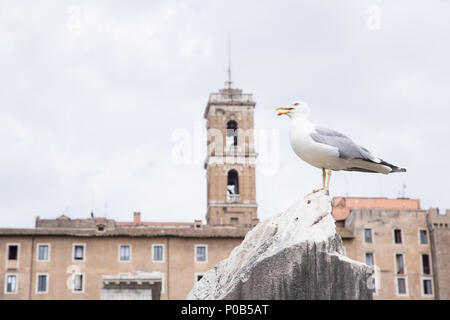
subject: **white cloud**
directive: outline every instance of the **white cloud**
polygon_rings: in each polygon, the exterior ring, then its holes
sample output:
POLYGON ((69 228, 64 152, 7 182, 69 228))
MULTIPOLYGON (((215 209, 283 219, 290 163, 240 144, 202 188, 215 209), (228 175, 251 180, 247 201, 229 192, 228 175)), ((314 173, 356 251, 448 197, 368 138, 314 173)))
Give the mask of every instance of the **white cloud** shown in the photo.
POLYGON ((257 184, 260 218, 266 218, 287 207, 292 201, 321 183, 320 171, 305 164, 294 155, 288 143, 288 122, 275 117, 273 106, 299 99, 308 101, 318 122, 344 132, 388 161, 409 168, 408 174, 383 177, 352 173, 335 173, 332 178, 332 195, 397 196, 403 183, 407 184, 407 196, 421 198, 425 208, 431 206, 450 207, 450 202, 442 191, 450 188, 450 180, 444 169, 450 130, 448 124, 450 99, 447 92, 450 81, 449 44, 445 41, 450 29, 450 22, 445 15, 448 10, 448 2, 423 3, 418 1, 379 2, 381 21, 380 30, 369 30, 366 25, 368 2, 336 2, 325 7, 306 1, 279 2, 273 1, 151 1, 129 4, 116 1, 68 1, 58 2, 36 1, 26 6, 15 1, 1 1, 0 9, 0 145, 2 152, 0 159, 0 226, 32 226, 35 215, 50 218, 68 212, 73 216, 88 216, 93 207, 99 215, 105 214, 120 220, 130 220, 132 211, 142 211, 143 218, 155 220, 191 220, 204 217, 206 210, 206 178, 201 164, 176 165, 171 161, 172 133, 178 129, 192 130, 197 121, 203 121, 203 113, 209 93, 223 86, 227 64, 227 34, 231 31, 233 80, 237 86, 254 95, 256 101, 255 122, 260 129, 280 130, 280 167, 277 175, 265 174, 262 167, 258 169, 257 184), (79 28, 67 28, 70 6, 80 7, 79 28))

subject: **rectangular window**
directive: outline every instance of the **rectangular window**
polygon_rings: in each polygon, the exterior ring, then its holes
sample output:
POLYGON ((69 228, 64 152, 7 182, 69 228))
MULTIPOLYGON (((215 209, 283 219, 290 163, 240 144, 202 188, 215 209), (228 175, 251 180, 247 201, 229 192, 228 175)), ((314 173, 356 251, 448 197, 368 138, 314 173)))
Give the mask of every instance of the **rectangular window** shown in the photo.
POLYGON ((196 262, 206 262, 207 260, 207 250, 206 246, 202 245, 198 245, 197 247, 196 245, 196 262))
POLYGON ((406 283, 406 279, 404 278, 397 278, 397 291, 399 295, 405 295, 407 294, 406 283))
POLYGON ((164 273, 160 274, 162 275, 161 292, 161 294, 165 293, 165 275, 164 273))
POLYGON ((38 245, 38 260, 41 261, 48 261, 49 259, 49 245, 38 245))
POLYGON ((12 275, 10 274, 6 276, 6 292, 9 293, 17 293, 17 275, 12 275))
POLYGON ((8 245, 8 260, 18 260, 18 245, 8 245))
POLYGON ((374 266, 374 258, 373 253, 366 253, 365 256, 365 260, 367 265, 372 266, 374 266))
POLYGON ((420 233, 420 244, 425 245, 429 244, 428 243, 428 239, 427 230, 420 230, 419 235, 420 233))
POLYGON ((394 240, 395 244, 401 244, 402 242, 402 233, 401 229, 395 229, 394 232, 394 240))
POLYGON ((46 275, 37 275, 37 292, 40 293, 45 293, 47 292, 47 288, 48 276, 46 275))
POLYGON ((425 275, 430 275, 431 273, 430 260, 430 256, 427 254, 422 254, 422 273, 425 275))
POLYGON ((83 283, 84 279, 83 274, 74 274, 73 279, 73 292, 83 292, 83 283))
POLYGON ((423 282, 423 289, 424 295, 431 295, 433 294, 432 289, 432 280, 430 279, 424 279, 423 282))
POLYGON ((364 229, 364 239, 365 243, 372 243, 372 229, 364 229))
POLYGON ((153 245, 153 261, 158 262, 162 262, 164 257, 163 256, 163 246, 161 245, 153 245))
POLYGON ((203 274, 197 273, 196 276, 196 281, 199 281, 203 278, 203 274))
POLYGON ((131 249, 129 245, 120 245, 120 261, 130 261, 131 253, 131 249))
POLYGON ((399 274, 403 274, 405 273, 404 258, 403 254, 396 254, 396 273, 399 274))
POLYGON ((240 219, 236 217, 232 217, 231 219, 230 217, 230 223, 233 224, 238 224, 239 220, 240 219))
POLYGON ((84 245, 75 245, 74 248, 74 260, 84 260, 84 254, 85 256, 84 249, 84 245))

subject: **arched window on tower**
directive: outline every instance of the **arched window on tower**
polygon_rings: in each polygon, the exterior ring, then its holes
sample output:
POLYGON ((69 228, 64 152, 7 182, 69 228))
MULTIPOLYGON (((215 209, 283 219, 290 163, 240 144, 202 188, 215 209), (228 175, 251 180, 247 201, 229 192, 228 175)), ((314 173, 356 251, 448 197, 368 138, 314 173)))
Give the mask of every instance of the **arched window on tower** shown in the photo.
POLYGON ((226 146, 229 148, 233 146, 237 146, 238 145, 237 128, 238 130, 237 123, 233 120, 232 120, 227 123, 226 142, 226 146))
POLYGON ((231 170, 228 172, 227 185, 227 201, 230 202, 239 202, 239 176, 237 171, 235 170, 231 170))

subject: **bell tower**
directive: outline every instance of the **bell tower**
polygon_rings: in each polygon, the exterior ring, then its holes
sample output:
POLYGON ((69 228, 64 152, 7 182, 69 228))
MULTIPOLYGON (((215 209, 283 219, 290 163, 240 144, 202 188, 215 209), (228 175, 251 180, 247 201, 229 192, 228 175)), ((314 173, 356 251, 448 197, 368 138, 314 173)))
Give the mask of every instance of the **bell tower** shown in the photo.
POLYGON ((230 67, 227 81, 224 88, 217 93, 211 93, 204 114, 207 130, 207 155, 204 166, 206 170, 207 184, 207 210, 206 219, 208 225, 235 226, 254 226, 258 223, 255 181, 255 165, 257 156, 254 146, 254 109, 256 104, 253 100, 252 94, 243 93, 242 90, 232 87, 230 67))

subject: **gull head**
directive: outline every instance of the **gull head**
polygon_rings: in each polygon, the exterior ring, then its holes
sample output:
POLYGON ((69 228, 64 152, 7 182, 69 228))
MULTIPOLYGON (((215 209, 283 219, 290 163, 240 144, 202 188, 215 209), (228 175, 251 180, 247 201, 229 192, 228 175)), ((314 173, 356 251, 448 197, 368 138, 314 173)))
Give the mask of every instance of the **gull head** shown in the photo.
POLYGON ((298 116, 308 116, 310 112, 310 109, 307 103, 299 101, 295 101, 290 104, 286 106, 281 106, 276 108, 277 114, 278 116, 285 115, 289 116, 290 118, 294 118, 298 116))

